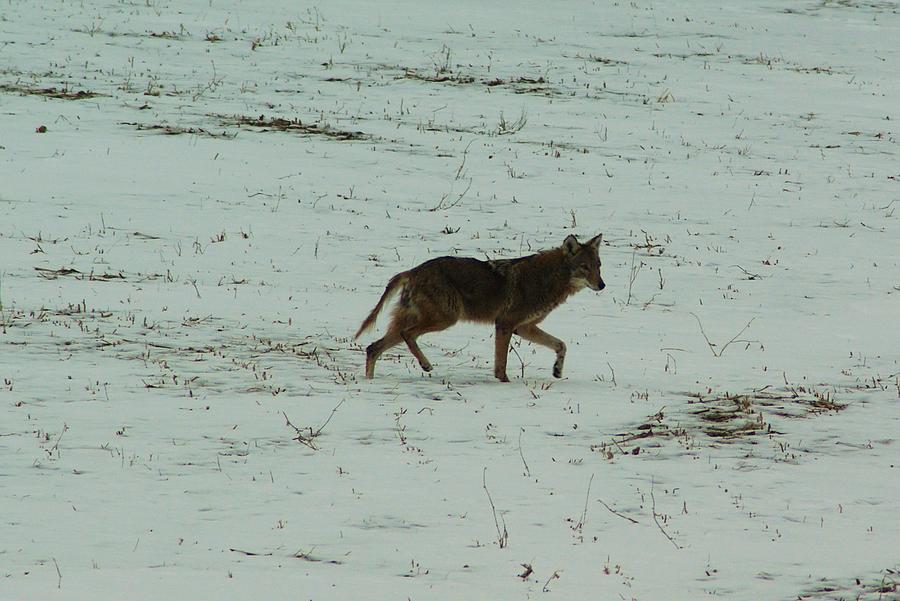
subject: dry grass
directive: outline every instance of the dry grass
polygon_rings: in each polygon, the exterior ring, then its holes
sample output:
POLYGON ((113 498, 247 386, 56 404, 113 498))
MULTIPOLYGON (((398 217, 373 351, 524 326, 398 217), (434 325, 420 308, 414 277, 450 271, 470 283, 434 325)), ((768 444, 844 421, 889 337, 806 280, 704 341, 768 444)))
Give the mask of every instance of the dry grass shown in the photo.
POLYGON ((146 131, 163 135, 180 135, 184 134, 201 136, 215 138, 223 138, 230 139, 235 137, 235 134, 230 134, 225 131, 218 133, 213 132, 203 128, 195 127, 188 127, 166 124, 153 124, 134 122, 121 122, 120 125, 130 126, 139 131, 146 131))
POLYGON ((437 72, 432 74, 414 69, 406 68, 401 78, 406 79, 410 79, 434 83, 468 84, 472 84, 476 82, 475 78, 470 76, 454 73, 437 72))
POLYGON ((332 127, 326 123, 305 123, 298 118, 288 119, 277 117, 267 117, 263 115, 253 117, 242 115, 229 116, 217 115, 224 125, 235 125, 241 127, 255 128, 262 132, 273 131, 289 132, 304 135, 323 136, 334 140, 345 141, 370 140, 375 139, 371 135, 358 131, 341 130, 332 127))
POLYGON ((456 72, 438 70, 434 73, 408 68, 403 68, 403 73, 397 78, 415 80, 430 83, 440 83, 456 85, 470 85, 491 88, 503 87, 517 94, 536 94, 550 96, 558 96, 563 94, 559 90, 551 86, 549 81, 542 76, 535 77, 517 76, 506 78, 478 79, 472 76, 456 72))
POLYGON ((49 98, 68 100, 82 100, 102 96, 100 93, 84 90, 73 91, 66 88, 61 89, 54 87, 42 88, 17 84, 0 84, 0 92, 13 93, 18 93, 22 95, 30 95, 41 96, 49 98))

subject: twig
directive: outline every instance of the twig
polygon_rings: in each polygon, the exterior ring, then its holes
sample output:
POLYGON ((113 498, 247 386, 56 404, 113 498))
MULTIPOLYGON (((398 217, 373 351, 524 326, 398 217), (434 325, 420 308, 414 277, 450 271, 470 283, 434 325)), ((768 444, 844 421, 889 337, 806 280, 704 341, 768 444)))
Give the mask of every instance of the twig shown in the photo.
POLYGON ((401 417, 406 414, 406 408, 402 408, 394 414, 395 420, 395 430, 401 445, 406 446, 407 440, 404 433, 405 429, 405 425, 401 426, 400 421, 401 417))
POLYGON ((230 548, 229 551, 245 555, 246 556, 272 556, 273 554, 272 552, 262 553, 243 550, 235 548, 230 548))
POLYGON ((310 436, 314 438, 318 436, 324 428, 331 420, 335 414, 344 402, 347 399, 342 399, 338 405, 333 408, 331 413, 324 423, 310 436))
POLYGON ((286 420, 286 425, 293 429, 297 435, 293 439, 308 447, 313 450, 318 450, 312 438, 304 435, 301 429, 292 424, 292 423, 284 411, 282 413, 286 420))
POLYGON ((533 574, 533 568, 531 564, 524 563, 520 564, 525 570, 517 576, 523 580, 527 580, 530 575, 533 574))
POLYGON ((61 584, 62 576, 57 562, 55 558, 51 558, 55 566, 58 576, 58 589, 61 589, 61 584))
POLYGON ((607 362, 607 364, 611 372, 612 378, 612 382, 614 386, 617 386, 617 384, 614 370, 609 362, 607 362))
POLYGON ((733 265, 738 268, 746 275, 747 275, 749 280, 763 279, 764 276, 759 274, 750 272, 741 266, 739 265, 733 265))
POLYGON ((303 553, 302 549, 289 557, 315 563, 324 563, 334 565, 340 565, 344 562, 333 559, 323 559, 312 555, 312 554, 316 547, 312 547, 309 551, 303 553))
POLYGON ((217 77, 216 69, 214 61, 211 61, 212 65, 212 76, 209 82, 204 86, 198 86, 197 92, 192 95, 192 100, 195 102, 207 92, 215 90, 222 82, 222 78, 217 77))
POLYGON ((313 440, 318 437, 331 420, 346 399, 342 399, 332 410, 330 415, 325 421, 317 430, 313 431, 312 427, 308 427, 303 429, 296 427, 290 420, 284 411, 281 411, 286 420, 286 424, 294 430, 297 435, 293 439, 314 450, 319 450, 313 440), (308 430, 308 434, 304 434, 304 430, 308 430))
POLYGON ((486 473, 487 469, 486 466, 483 470, 483 487, 489 500, 498 536, 498 543, 501 549, 506 547, 508 544, 508 533, 505 522, 501 514, 501 520, 503 524, 502 532, 498 521, 496 508, 486 484, 486 473))
POLYGON ((634 524, 638 524, 639 522, 633 519, 614 510, 601 499, 600 498, 599 502, 605 506, 610 512, 624 519, 629 521, 634 524))
POLYGON ((516 356, 520 363, 521 376, 524 381, 525 375, 525 365, 515 346, 510 345, 510 348, 516 356))
POLYGON ((525 430, 524 428, 520 428, 520 431, 518 443, 518 447, 519 453, 524 465, 525 469, 525 473, 523 474, 527 477, 530 477, 530 470, 526 461, 523 454, 521 442, 522 436, 525 430))
POLYGON ((589 497, 591 487, 594 476, 592 473, 587 490, 583 512, 579 521, 577 525, 576 524, 576 529, 581 530, 586 523, 586 519, 588 507, 589 497))
POLYGON ((628 295, 626 305, 630 305, 630 301, 632 297, 632 288, 637 276, 637 274, 640 270, 641 266, 639 263, 637 270, 635 270, 634 264, 636 253, 636 249, 633 251, 631 263, 630 277, 628 291, 628 295))
POLYGON ((670 359, 673 365, 672 369, 672 373, 675 374, 677 373, 677 362, 673 355, 666 353, 667 360, 666 362, 665 371, 668 372, 669 370, 669 365, 670 359))
POLYGON ((59 452, 59 444, 63 436, 68 429, 68 425, 64 423, 63 428, 54 444, 48 452, 51 457, 54 451, 57 453, 57 459, 61 456, 59 452))
POLYGON ((651 479, 651 492, 650 490, 652 505, 652 512, 654 521, 660 530, 665 536, 677 549, 681 548, 677 543, 665 530, 660 523, 657 517, 655 501, 655 497, 653 491, 653 482, 651 479))
POLYGON ((453 207, 459 204, 471 187, 473 181, 471 178, 468 180, 468 184, 466 188, 454 201, 450 203, 445 205, 444 201, 446 200, 450 193, 443 195, 441 199, 437 205, 428 210, 431 212, 435 212, 439 210, 445 210, 453 207))
POLYGON ((545 592, 550 592, 549 585, 550 582, 555 579, 559 579, 560 578, 559 571, 554 571, 554 572, 548 579, 542 589, 542 592, 547 593, 545 592))
POLYGON ((454 179, 459 180, 461 176, 466 162, 467 154, 469 148, 476 139, 477 138, 473 138, 466 146, 463 152, 463 156, 462 161, 457 171, 454 179))
POLYGON ((513 134, 521 130, 527 122, 527 114, 523 106, 523 108, 519 118, 515 121, 510 123, 506 121, 502 111, 501 110, 498 126, 497 135, 513 134))
POLYGON ((711 351, 715 357, 721 357, 721 356, 730 344, 738 340, 739 336, 745 332, 756 318, 756 317, 751 318, 747 323, 735 336, 722 346, 718 353, 715 349, 716 345, 712 343, 706 334, 699 317, 692 312, 690 314, 697 320, 701 333, 706 341, 711 351))

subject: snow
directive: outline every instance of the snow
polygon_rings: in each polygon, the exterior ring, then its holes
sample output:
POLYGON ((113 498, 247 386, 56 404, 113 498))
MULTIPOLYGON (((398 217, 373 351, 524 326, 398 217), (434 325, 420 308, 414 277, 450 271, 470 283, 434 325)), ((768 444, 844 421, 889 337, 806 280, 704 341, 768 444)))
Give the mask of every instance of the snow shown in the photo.
POLYGON ((898 286, 898 78, 900 10, 893 2, 543 3, 332 2, 315 7, 261 1, 119 2, 3 2, 0 17, 0 596, 4 599, 448 599, 700 599, 895 599, 898 562, 898 286), (435 256, 515 257, 603 231, 604 292, 580 292, 546 319, 546 329, 569 344, 564 380, 551 378, 552 352, 522 342, 510 356, 510 385, 493 380, 491 328, 464 324, 421 340, 435 371, 425 375, 404 347, 384 354, 374 381, 362 379, 365 344, 351 338, 392 275, 435 256))

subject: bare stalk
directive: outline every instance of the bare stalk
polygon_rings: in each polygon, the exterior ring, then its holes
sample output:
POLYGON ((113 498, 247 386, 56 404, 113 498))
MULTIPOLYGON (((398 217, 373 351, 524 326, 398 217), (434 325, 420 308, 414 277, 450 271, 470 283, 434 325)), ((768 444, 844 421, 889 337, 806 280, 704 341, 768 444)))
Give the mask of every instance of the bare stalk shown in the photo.
POLYGON ((630 276, 626 306, 629 305, 632 298, 632 291, 633 285, 640 270, 641 264, 638 265, 637 269, 635 269, 635 260, 636 250, 633 250, 631 265, 630 276))
POLYGON ((508 533, 504 519, 501 514, 499 522, 498 520, 496 508, 486 484, 486 474, 487 468, 485 467, 483 471, 483 486, 489 501, 491 507, 498 536, 498 543, 501 549, 506 547, 508 544, 508 533), (503 525, 502 531, 500 525, 501 521, 503 525))
POLYGON ((344 403, 345 399, 342 399, 332 410, 330 415, 325 421, 311 436, 316 437, 321 433, 324 428, 331 420, 340 407, 344 403))
POLYGON ((613 509, 600 498, 599 502, 612 513, 634 524, 638 524, 639 522, 629 517, 618 512, 613 509))
POLYGON ((463 192, 457 196, 457 198, 449 203, 445 202, 451 193, 444 194, 438 204, 430 209, 429 212, 434 212, 451 208, 459 204, 471 187, 473 180, 470 178, 467 186, 463 192))
POLYGON ((52 457, 52 453, 56 452, 58 458, 62 457, 59 451, 59 444, 64 434, 67 432, 68 428, 67 424, 64 423, 63 428, 54 444, 48 451, 48 455, 52 457))
POLYGON ((61 584, 62 576, 56 559, 52 557, 52 560, 56 569, 58 576, 58 584, 57 588, 61 590, 61 584))
POLYGON ((522 434, 525 432, 524 428, 520 428, 520 431, 518 443, 518 447, 519 453, 524 465, 525 471, 523 475, 530 478, 530 470, 526 461, 523 454, 521 442, 522 438, 522 434))
POLYGON ((460 165, 457 171, 454 179, 458 180, 461 178, 466 161, 468 151, 470 147, 475 140, 474 137, 467 145, 463 151, 463 157, 460 165))
POLYGON ((313 436, 309 435, 304 434, 303 430, 295 426, 290 420, 283 410, 282 413, 286 420, 286 425, 293 429, 297 435, 293 439, 308 447, 313 450, 318 450, 318 447, 314 444, 313 436))
POLYGON ((545 592, 550 592, 550 590, 549 585, 552 580, 559 579, 560 577, 559 571, 554 571, 554 572, 548 579, 542 589, 542 592, 547 593, 545 592))
POLYGON ((750 326, 755 319, 755 317, 751 318, 743 328, 733 337, 729 341, 723 345, 719 351, 716 351, 716 345, 712 343, 705 332, 700 319, 697 315, 692 312, 690 314, 697 320, 701 333, 714 356, 720 358, 729 345, 738 340, 738 339, 750 326))
POLYGON ((652 505, 652 512, 654 521, 660 530, 664 535, 677 549, 681 548, 674 539, 671 535, 669 535, 660 523, 657 516, 655 501, 655 497, 653 491, 653 482, 651 479, 651 490, 650 490, 652 505))

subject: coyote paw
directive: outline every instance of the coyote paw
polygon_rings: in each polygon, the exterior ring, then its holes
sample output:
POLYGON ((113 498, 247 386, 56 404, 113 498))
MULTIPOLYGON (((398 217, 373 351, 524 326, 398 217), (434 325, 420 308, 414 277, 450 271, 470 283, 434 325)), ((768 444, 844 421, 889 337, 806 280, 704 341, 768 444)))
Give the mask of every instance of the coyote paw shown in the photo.
POLYGON ((499 381, 507 383, 511 381, 509 379, 507 375, 508 374, 502 373, 504 374, 495 374, 495 376, 499 381))
POLYGON ((564 344, 560 352, 558 353, 556 360, 553 365, 553 376, 556 378, 562 378, 563 368, 565 357, 565 347, 564 344))

